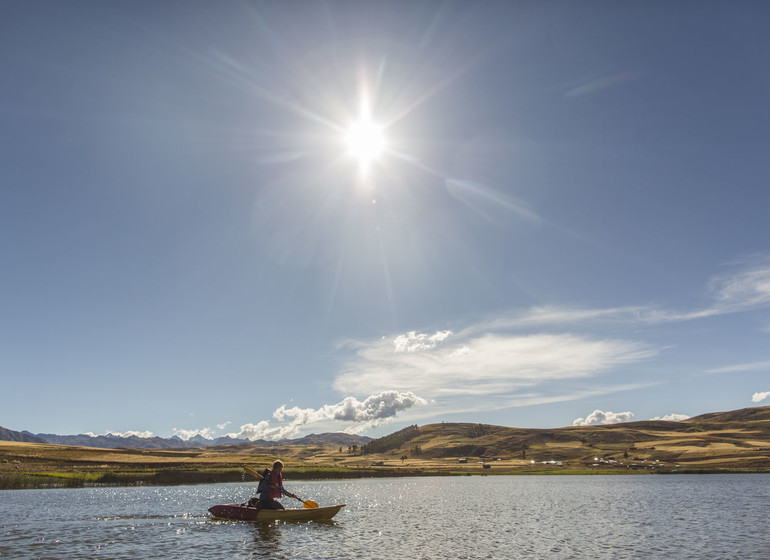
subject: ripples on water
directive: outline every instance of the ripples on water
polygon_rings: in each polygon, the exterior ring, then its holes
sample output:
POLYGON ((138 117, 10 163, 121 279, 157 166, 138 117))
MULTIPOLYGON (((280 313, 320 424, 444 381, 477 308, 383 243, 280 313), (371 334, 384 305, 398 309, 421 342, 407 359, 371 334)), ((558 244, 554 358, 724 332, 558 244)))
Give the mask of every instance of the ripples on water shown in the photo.
POLYGON ((530 476, 448 477, 287 483, 288 488, 323 505, 348 504, 332 522, 261 524, 211 520, 206 509, 213 504, 243 501, 254 493, 255 484, 237 484, 147 488, 108 488, 0 491, 0 559, 117 559, 174 558, 197 559, 393 559, 636 558, 770 558, 770 531, 767 527, 767 508, 770 501, 770 475, 636 476, 530 476))

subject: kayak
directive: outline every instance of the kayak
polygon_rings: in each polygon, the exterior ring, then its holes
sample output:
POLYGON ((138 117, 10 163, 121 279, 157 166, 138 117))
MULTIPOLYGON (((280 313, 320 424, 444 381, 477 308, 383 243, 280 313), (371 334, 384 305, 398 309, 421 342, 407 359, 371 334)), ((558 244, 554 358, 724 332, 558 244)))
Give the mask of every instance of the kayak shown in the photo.
POLYGON ((326 507, 278 510, 260 509, 240 504, 223 504, 213 506, 208 510, 214 517, 219 518, 249 521, 274 521, 278 520, 285 521, 331 520, 345 504, 326 507))

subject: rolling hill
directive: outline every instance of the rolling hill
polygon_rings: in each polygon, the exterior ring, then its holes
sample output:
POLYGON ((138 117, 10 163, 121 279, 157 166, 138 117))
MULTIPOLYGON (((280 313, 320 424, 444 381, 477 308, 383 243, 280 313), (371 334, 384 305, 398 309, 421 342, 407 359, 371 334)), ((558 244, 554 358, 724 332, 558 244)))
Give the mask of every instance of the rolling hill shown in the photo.
POLYGON ((601 459, 639 465, 651 461, 695 465, 708 463, 727 466, 770 466, 770 406, 701 415, 681 422, 645 421, 596 426, 567 427, 552 429, 527 429, 478 424, 447 423, 413 426, 372 442, 363 448, 364 453, 393 457, 419 457, 423 459, 466 458, 511 460, 558 461, 592 465, 601 459))

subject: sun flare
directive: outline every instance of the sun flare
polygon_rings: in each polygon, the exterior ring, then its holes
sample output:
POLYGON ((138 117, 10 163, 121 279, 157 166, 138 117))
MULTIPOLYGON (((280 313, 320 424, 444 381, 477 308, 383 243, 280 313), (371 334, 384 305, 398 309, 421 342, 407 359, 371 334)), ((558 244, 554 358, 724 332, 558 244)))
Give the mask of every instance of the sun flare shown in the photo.
POLYGON ((345 143, 347 147, 348 154, 357 161, 362 168, 366 167, 380 156, 385 146, 385 142, 381 127, 367 117, 363 117, 349 127, 345 136, 345 143))

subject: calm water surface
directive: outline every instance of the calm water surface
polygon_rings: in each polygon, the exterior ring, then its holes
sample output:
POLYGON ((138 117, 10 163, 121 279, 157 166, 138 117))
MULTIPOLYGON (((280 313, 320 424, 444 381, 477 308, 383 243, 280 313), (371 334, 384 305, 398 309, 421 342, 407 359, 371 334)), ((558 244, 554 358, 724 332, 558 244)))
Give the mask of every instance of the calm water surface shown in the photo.
POLYGON ((206 510, 211 504, 243 501, 253 494, 256 484, 231 484, 176 487, 108 488, 0 491, 0 559, 138 559, 159 558, 212 559, 445 559, 587 558, 770 559, 770 475, 586 476, 509 476, 413 478, 291 483, 288 470, 286 486, 302 497, 325 505, 348 504, 332 522, 261 524, 212 520, 206 510))

